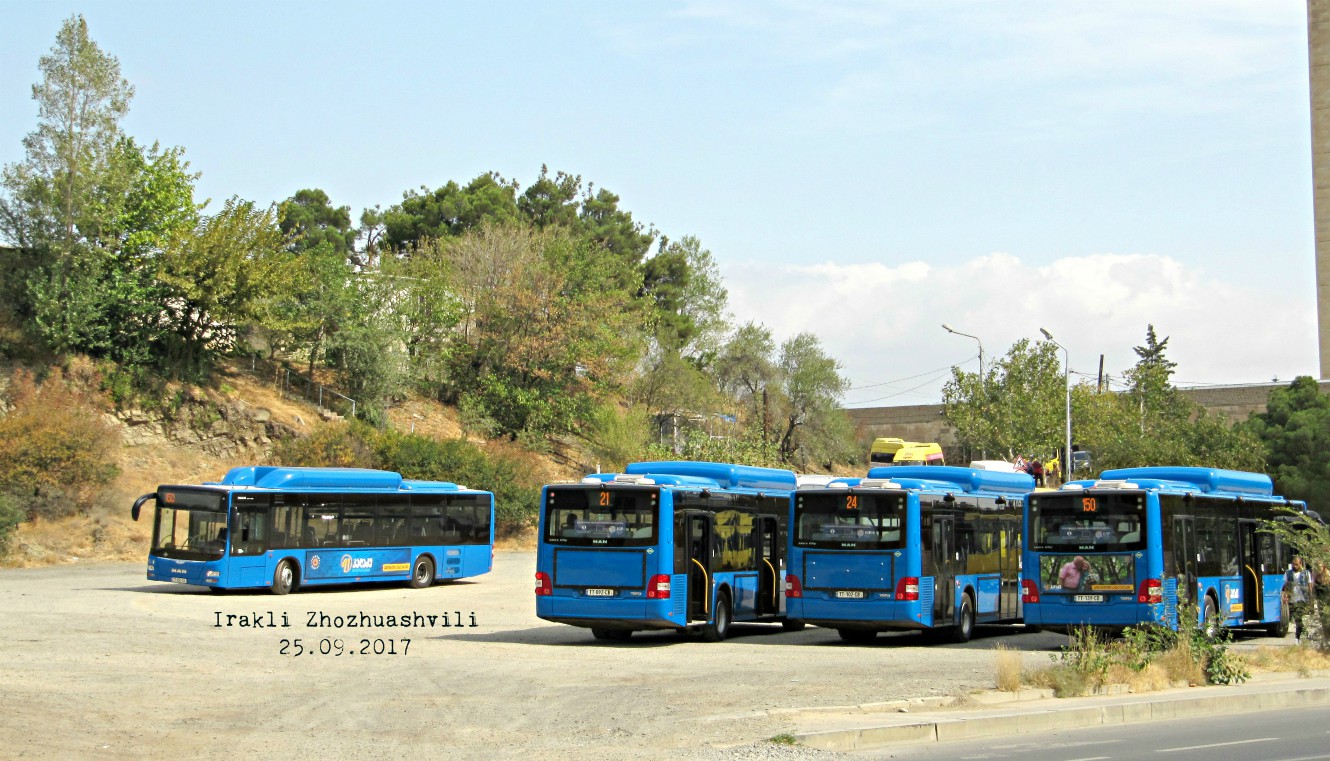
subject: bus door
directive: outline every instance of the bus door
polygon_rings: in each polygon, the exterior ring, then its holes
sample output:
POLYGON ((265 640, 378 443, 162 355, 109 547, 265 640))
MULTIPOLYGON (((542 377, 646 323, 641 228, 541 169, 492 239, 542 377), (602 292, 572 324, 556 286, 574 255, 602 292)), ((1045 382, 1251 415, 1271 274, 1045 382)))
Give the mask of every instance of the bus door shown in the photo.
POLYGON ((756 522, 757 544, 760 549, 760 558, 758 568, 758 585, 756 610, 758 615, 774 615, 780 613, 780 604, 782 556, 777 519, 773 516, 762 516, 756 522))
POLYGON ((1260 522, 1250 519, 1240 519, 1238 523, 1239 545, 1239 562, 1242 581, 1243 599, 1242 620, 1258 622, 1263 620, 1264 612, 1263 608, 1264 598, 1262 580, 1263 568, 1260 557, 1258 531, 1260 522))
POLYGON ((691 621, 709 621, 711 610, 711 592, 713 584, 714 559, 716 555, 714 544, 714 516, 710 513, 685 511, 684 516, 685 535, 684 560, 688 567, 687 618, 691 621))
POLYGON ((932 555, 934 563, 934 624, 941 626, 949 625, 955 617, 955 578, 958 561, 954 538, 954 516, 933 515, 932 524, 932 555))
POLYGON ((1172 525, 1171 552, 1174 573, 1177 584, 1177 604, 1185 602, 1194 605, 1198 604, 1197 595, 1197 551, 1194 528, 1194 519, 1190 516, 1174 516, 1172 525))
POLYGON ((233 507, 229 536, 232 569, 238 576, 230 581, 237 586, 261 586, 271 582, 266 567, 267 534, 270 521, 270 496, 237 494, 233 497, 233 507))

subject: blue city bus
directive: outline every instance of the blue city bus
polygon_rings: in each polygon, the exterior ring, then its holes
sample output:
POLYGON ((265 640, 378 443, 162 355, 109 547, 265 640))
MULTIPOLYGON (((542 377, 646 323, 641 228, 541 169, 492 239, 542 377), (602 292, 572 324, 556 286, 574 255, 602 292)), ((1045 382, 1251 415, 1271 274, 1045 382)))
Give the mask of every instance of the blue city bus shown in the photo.
POLYGON ((969 640, 976 623, 1018 622, 1021 615, 1019 599, 1021 508, 1023 497, 1035 488, 1033 478, 1026 474, 950 466, 895 466, 870 469, 866 479, 840 479, 821 487, 800 488, 792 498, 789 568, 786 580, 787 612, 789 619, 835 629, 848 642, 868 642, 881 631, 916 630, 959 642, 969 640))
POLYGON ((402 580, 417 588, 431 586, 436 579, 458 579, 485 573, 492 569, 494 512, 492 494, 447 483, 403 479, 397 472, 361 469, 246 466, 231 469, 220 482, 197 485, 163 485, 135 501, 131 515, 136 521, 145 502, 156 501, 146 578, 218 589, 269 588, 274 594, 286 594, 297 587, 402 580))
POLYGON ((1032 493, 1027 499, 1025 569, 1022 593, 1026 624, 1061 630, 1083 625, 1111 631, 1150 622, 1177 628, 1179 604, 1188 604, 1209 632, 1221 626, 1260 629, 1279 637, 1287 632, 1288 618, 1281 605, 1283 574, 1292 557, 1276 536, 1262 530, 1264 521, 1290 517, 1276 508, 1287 505, 1305 513, 1305 504, 1273 495, 1272 480, 1264 474, 1199 467, 1144 467, 1104 471, 1098 480, 1073 481, 1054 491, 1032 493))
POLYGON ((547 485, 542 491, 535 580, 536 612, 541 619, 588 628, 598 640, 627 640, 635 630, 700 631, 708 641, 724 640, 733 621, 784 621, 784 598, 781 592, 790 494, 797 485, 793 471, 706 462, 643 462, 629 464, 622 473, 596 473, 578 483, 547 485))

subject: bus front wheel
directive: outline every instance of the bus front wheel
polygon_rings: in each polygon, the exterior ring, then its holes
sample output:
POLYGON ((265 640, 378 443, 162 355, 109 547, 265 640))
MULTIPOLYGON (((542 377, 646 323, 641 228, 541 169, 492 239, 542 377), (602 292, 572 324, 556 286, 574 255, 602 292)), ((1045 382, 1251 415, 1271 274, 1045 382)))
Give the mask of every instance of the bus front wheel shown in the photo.
POLYGON ((706 625, 702 628, 703 638, 709 642, 719 642, 725 639, 729 631, 731 620, 731 608, 728 593, 722 592, 717 599, 713 622, 706 625))
POLYGON ((959 643, 968 642, 972 637, 974 626, 974 613, 970 595, 966 593, 962 597, 957 624, 951 627, 947 637, 950 642, 959 643))
POLYGON ((280 595, 286 595, 294 589, 296 584, 296 574, 294 566, 290 560, 282 560, 275 569, 271 590, 273 594, 280 595))
POLYGON ((431 586, 434 581, 434 565, 430 558, 422 555, 416 561, 413 567, 412 576, 411 580, 409 584, 411 588, 425 588, 431 586))

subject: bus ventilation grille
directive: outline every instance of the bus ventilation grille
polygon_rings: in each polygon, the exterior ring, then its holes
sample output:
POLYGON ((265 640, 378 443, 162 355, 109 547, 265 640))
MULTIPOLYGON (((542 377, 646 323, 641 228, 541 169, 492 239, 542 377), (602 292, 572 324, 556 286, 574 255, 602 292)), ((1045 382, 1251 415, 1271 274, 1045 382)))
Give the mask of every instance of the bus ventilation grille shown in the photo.
POLYGON ((688 592, 687 588, 688 574, 676 574, 672 576, 671 584, 673 605, 673 615, 681 619, 685 619, 687 611, 687 606, 688 592))
POLYGON ((920 578, 919 606, 921 611, 928 612, 933 610, 934 602, 934 586, 932 577, 920 578))
POLYGON ((1177 589, 1177 579, 1174 577, 1165 577, 1163 581, 1162 588, 1163 599, 1165 604, 1164 615, 1165 622, 1174 625, 1178 624, 1177 613, 1177 604, 1178 600, 1177 589))

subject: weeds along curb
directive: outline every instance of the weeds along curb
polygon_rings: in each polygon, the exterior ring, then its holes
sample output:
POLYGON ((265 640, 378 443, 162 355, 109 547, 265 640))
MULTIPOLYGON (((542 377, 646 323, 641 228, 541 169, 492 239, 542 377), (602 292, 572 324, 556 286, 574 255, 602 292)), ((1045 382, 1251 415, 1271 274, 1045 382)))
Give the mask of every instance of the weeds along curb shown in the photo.
POLYGON ((874 749, 896 744, 972 739, 1074 728, 1131 723, 1314 705, 1330 702, 1330 686, 1311 687, 1162 698, 1149 696, 1092 705, 1076 705, 1096 698, 1066 699, 1067 706, 998 712, 990 711, 969 717, 952 715, 934 720, 910 721, 895 725, 795 734, 798 743, 816 749, 843 751, 874 749))

